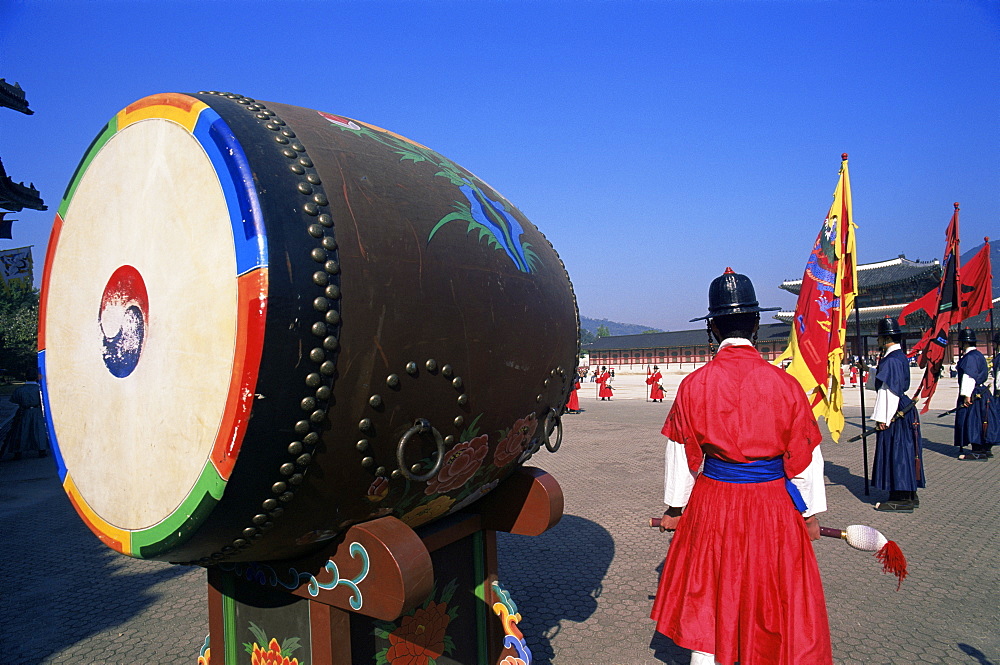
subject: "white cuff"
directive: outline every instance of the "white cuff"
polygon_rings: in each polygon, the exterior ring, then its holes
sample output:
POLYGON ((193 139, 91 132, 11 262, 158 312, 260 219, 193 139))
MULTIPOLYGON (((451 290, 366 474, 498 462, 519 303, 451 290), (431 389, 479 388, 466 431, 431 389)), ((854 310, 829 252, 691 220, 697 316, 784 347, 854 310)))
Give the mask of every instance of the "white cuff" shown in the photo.
POLYGON ((668 438, 665 450, 664 503, 671 507, 684 507, 687 503, 694 484, 695 475, 689 470, 685 446, 668 438))
POLYGON ((874 404, 871 420, 881 423, 889 423, 891 419, 898 409, 899 397, 891 392, 888 388, 883 385, 877 392, 875 406, 874 404))
POLYGON ((824 474, 824 462, 819 445, 812 452, 812 460, 807 468, 798 476, 791 479, 794 485, 798 488, 807 507, 802 517, 808 517, 827 510, 824 474))
POLYGON ((976 382, 974 378, 964 373, 961 378, 959 389, 959 395, 967 397, 971 397, 976 387, 976 382))

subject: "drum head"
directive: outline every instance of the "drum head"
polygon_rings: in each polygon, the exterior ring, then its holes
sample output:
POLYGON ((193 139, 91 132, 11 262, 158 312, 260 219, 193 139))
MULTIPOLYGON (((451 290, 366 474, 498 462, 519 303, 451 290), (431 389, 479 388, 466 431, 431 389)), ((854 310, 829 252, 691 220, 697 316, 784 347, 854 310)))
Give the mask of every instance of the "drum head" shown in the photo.
POLYGON ((196 525, 222 495, 240 446, 255 387, 267 298, 266 246, 252 179, 241 151, 222 119, 204 103, 186 95, 168 94, 146 98, 120 112, 95 140, 75 174, 57 214, 44 272, 39 334, 40 362, 49 431, 63 484, 80 515, 106 543, 124 554, 165 549, 196 525))

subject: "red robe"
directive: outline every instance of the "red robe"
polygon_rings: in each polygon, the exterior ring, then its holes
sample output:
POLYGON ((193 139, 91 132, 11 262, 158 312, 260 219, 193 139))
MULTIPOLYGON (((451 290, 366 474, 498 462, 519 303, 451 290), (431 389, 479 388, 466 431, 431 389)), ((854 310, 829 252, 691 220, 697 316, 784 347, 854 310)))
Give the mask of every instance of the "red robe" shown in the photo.
POLYGON ((656 400, 657 399, 663 399, 665 394, 660 384, 662 377, 662 375, 658 370, 646 379, 646 384, 651 386, 650 399, 656 400))
POLYGON ((580 411, 580 406, 578 392, 580 385, 579 378, 574 381, 573 387, 569 395, 566 407, 566 411, 580 411))
MULTIPOLYGON (((657 622, 657 630, 685 648, 712 653, 720 664, 763 665, 832 664, 831 644, 822 584, 813 548, 803 520, 790 500, 782 480, 747 484, 725 483, 699 475, 668 551, 651 617, 657 622)), ((801 387, 793 377, 764 361, 752 346, 726 346, 711 361, 684 379, 661 432, 685 447, 690 470, 696 473, 705 455, 737 463, 783 456, 786 477, 792 477, 804 471, 822 437, 801 387)))
POLYGON ((609 398, 613 397, 612 389, 607 383, 611 377, 610 372, 606 371, 598 377, 597 382, 600 385, 598 397, 601 398, 609 398))

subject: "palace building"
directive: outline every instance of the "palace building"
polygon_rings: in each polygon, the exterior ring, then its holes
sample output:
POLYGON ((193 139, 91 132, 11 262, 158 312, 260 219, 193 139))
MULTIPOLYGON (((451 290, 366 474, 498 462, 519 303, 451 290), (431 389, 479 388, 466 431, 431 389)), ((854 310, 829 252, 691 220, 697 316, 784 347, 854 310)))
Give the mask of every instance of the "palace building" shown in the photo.
MULTIPOLYGON (((909 260, 903 254, 893 259, 857 266, 858 294, 855 300, 855 310, 851 315, 847 329, 847 347, 852 355, 864 355, 865 337, 869 338, 869 353, 873 353, 877 321, 887 316, 898 317, 903 307, 939 285, 943 269, 937 259, 927 262, 909 260), (860 315, 862 343, 857 345, 857 319, 860 315)), ((922 310, 907 317, 906 325, 902 326, 905 339, 911 345, 921 338, 933 322, 922 310)), ((802 284, 802 279, 785 281, 778 287, 798 296, 802 284)), ((794 316, 792 310, 775 313, 775 318, 790 324, 794 316)))
MULTIPOLYGON (((846 355, 865 355, 877 353, 875 341, 877 321, 886 316, 898 317, 903 307, 938 286, 943 271, 939 260, 925 262, 912 260, 900 255, 893 259, 861 265, 857 268, 859 293, 855 300, 856 308, 849 319, 846 355), (857 329, 857 316, 860 316, 861 336, 859 344, 857 329)), ((604 337, 582 347, 582 352, 589 355, 589 365, 606 366, 621 369, 657 365, 662 369, 693 369, 708 361, 713 353, 705 327, 693 330, 604 337)), ((766 360, 775 360, 787 347, 794 311, 783 311, 773 314, 779 323, 762 321, 758 335, 757 348, 766 360)), ((907 344, 913 346, 933 323, 923 311, 907 316, 903 331, 907 344)), ((979 331, 979 349, 992 352, 990 328, 987 312, 962 322, 962 326, 979 331)), ((784 281, 779 287, 798 296, 802 279, 784 281)), ((946 353, 945 362, 951 362, 957 351, 957 329, 952 332, 952 346, 946 353)), ((980 248, 976 247, 964 255, 966 259, 980 248)))
MULTIPOLYGON (((10 212, 20 212, 26 208, 41 211, 48 210, 38 190, 32 184, 26 185, 22 182, 15 182, 6 172, 0 160, 0 239, 12 239, 12 223, 17 220, 4 218, 10 212)), ((34 114, 29 106, 23 89, 16 82, 12 85, 0 77, 0 107, 6 107, 27 115, 34 114)))

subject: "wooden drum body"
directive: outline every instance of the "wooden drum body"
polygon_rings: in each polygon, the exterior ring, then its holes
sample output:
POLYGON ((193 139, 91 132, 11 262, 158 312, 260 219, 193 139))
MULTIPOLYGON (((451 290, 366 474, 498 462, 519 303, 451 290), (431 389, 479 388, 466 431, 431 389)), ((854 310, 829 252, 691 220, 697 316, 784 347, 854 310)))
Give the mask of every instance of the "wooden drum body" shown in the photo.
POLYGON ((372 125, 318 111, 217 93, 148 96, 118 113, 96 138, 76 171, 56 215, 43 276, 39 332, 39 363, 49 430, 63 486, 82 519, 110 548, 135 557, 201 564, 290 558, 331 540, 353 523, 390 514, 415 527, 462 508, 491 490, 543 444, 558 422, 575 372, 578 320, 571 284, 559 258, 541 233, 502 196, 460 166, 425 147, 372 125))

